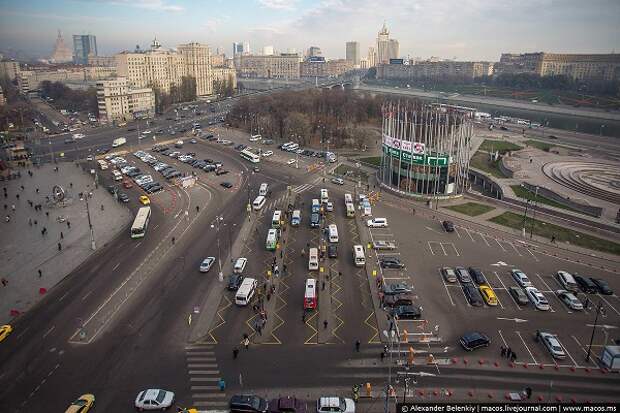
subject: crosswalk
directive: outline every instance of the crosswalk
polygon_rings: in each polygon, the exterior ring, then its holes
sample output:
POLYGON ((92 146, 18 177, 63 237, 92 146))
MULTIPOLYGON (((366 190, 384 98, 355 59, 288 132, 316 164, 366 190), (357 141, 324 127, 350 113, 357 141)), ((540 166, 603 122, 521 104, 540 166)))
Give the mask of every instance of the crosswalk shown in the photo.
POLYGON ((299 194, 300 194, 314 187, 314 185, 312 184, 305 184, 294 187, 292 190, 292 192, 299 194))
POLYGON ((213 346, 211 345, 194 345, 185 347, 187 369, 189 376, 193 405, 202 410, 224 410, 228 408, 228 399, 225 391, 220 391, 219 382, 221 377, 213 346))

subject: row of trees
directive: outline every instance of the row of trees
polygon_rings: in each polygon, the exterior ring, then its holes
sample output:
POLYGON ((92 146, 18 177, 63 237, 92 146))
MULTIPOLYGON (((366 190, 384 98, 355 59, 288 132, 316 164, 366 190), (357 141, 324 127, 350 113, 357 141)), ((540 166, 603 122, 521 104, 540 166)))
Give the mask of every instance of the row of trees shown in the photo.
POLYGON ((69 111, 75 111, 88 112, 98 116, 98 109, 96 89, 92 87, 86 90, 74 90, 59 82, 42 81, 40 85, 41 96, 52 98, 54 106, 61 109, 65 109, 69 111))
POLYGON ((583 93, 585 92, 597 94, 616 96, 620 94, 620 80, 614 80, 610 81, 602 80, 579 80, 573 79, 565 75, 539 76, 535 74, 527 73, 512 74, 504 73, 492 77, 486 76, 474 79, 475 83, 511 88, 520 90, 543 89, 553 90, 572 91, 583 93))
POLYGON ((170 84, 169 93, 166 93, 157 86, 153 85, 151 86, 154 91, 155 97, 155 108, 157 113, 160 114, 164 113, 167 108, 176 103, 193 101, 197 99, 196 88, 196 79, 191 76, 182 76, 181 83, 178 87, 176 84, 170 84))
POLYGON ((367 140, 377 138, 376 128, 380 125, 382 97, 378 96, 364 95, 342 90, 315 89, 302 91, 290 91, 250 98, 243 98, 234 106, 228 116, 228 120, 233 126, 241 128, 253 133, 259 133, 281 142, 293 140, 302 145, 312 145, 316 147, 323 143, 329 142, 329 147, 362 147, 367 140))
POLYGON ((228 79, 218 80, 214 81, 213 90, 213 94, 225 97, 234 96, 234 81, 230 76, 228 79))
POLYGON ((7 103, 0 107, 0 131, 8 130, 9 124, 13 124, 17 130, 23 130, 24 128, 32 125, 32 119, 36 117, 36 112, 33 108, 19 93, 17 86, 7 78, 3 77, 0 77, 0 85, 7 103))

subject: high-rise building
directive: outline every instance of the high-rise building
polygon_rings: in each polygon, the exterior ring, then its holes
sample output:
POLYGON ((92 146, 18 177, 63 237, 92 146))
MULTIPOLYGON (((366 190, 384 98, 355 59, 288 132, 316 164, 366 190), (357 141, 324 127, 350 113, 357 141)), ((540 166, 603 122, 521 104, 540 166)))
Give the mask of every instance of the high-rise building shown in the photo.
POLYGON ((193 77, 196 81, 196 94, 199 96, 209 95, 212 93, 213 79, 211 73, 210 50, 208 45, 193 42, 188 44, 180 45, 177 48, 178 52, 183 56, 187 70, 187 75, 193 77))
POLYGON ((70 48, 66 46, 60 30, 58 30, 58 34, 53 51, 50 57, 50 61, 53 63, 68 63, 73 61, 73 53, 70 48))
POLYGON ((12 60, 2 60, 0 63, 0 77, 4 78, 8 78, 9 80, 13 81, 19 77, 20 71, 20 67, 19 62, 12 60))
POLYGON ((377 63, 377 55, 376 48, 372 46, 368 48, 368 55, 367 59, 368 63, 368 67, 375 67, 377 63))
POLYGON ((308 57, 317 57, 322 56, 322 53, 320 48, 316 46, 312 46, 308 48, 306 55, 308 57))
POLYGON ((264 46, 263 49, 263 55, 269 56, 274 54, 274 46, 270 45, 268 46, 264 46))
POLYGON ((73 35, 74 54, 74 63, 86 65, 88 62, 88 55, 96 56, 98 55, 97 51, 96 36, 92 35, 73 35))
POLYGON ((354 41, 346 42, 346 59, 349 63, 351 65, 355 67, 359 67, 360 63, 360 47, 359 42, 354 41))
POLYGON ((6 100, 4 96, 2 88, 0 86, 0 107, 5 105, 6 104, 6 100))
POLYGON ((398 58, 399 52, 399 45, 398 41, 394 39, 390 39, 389 35, 389 31, 387 27, 385 21, 381 30, 378 34, 377 41, 377 59, 376 64, 387 64, 391 61, 389 60, 398 58))
POLYGON ((88 59, 87 64, 90 66, 116 67, 116 61, 115 56, 89 56, 88 59))
POLYGON ((234 42, 233 45, 233 56, 238 55, 249 55, 250 53, 250 46, 248 41, 244 41, 242 42, 234 42))
POLYGON ((149 88, 134 89, 130 88, 127 78, 117 78, 112 80, 108 80, 98 81, 96 85, 97 89, 97 97, 99 113, 100 118, 110 121, 149 118, 153 117, 155 112, 155 96, 153 90, 149 88))
POLYGON ((295 53, 291 54, 285 53, 270 56, 254 55, 240 56, 237 68, 237 72, 240 77, 251 78, 260 78, 283 79, 289 80, 292 79, 299 79, 300 75, 300 62, 299 55, 295 53))

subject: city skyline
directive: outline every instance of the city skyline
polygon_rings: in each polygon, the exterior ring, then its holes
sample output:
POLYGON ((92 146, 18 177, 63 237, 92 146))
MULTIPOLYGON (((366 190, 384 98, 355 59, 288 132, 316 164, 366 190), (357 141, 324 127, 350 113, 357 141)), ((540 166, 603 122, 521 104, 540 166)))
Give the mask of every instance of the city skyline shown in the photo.
POLYGON ((616 18, 620 13, 620 3, 609 0, 600 0, 596 8, 578 1, 546 2, 523 1, 518 4, 502 1, 492 3, 473 0, 458 2, 459 13, 453 15, 457 2, 449 1, 438 4, 425 0, 413 1, 389 0, 378 5, 370 1, 327 0, 320 3, 302 0, 262 0, 235 2, 216 1, 206 4, 185 0, 60 0, 52 5, 39 0, 22 4, 13 0, 5 0, 3 4, 3 19, 0 31, 0 50, 19 50, 40 57, 50 57, 58 28, 68 37, 75 34, 92 34, 98 36, 99 55, 109 55, 124 50, 132 50, 136 44, 147 48, 155 35, 166 48, 193 41, 207 44, 230 54, 230 44, 241 39, 249 41, 254 52, 272 44, 277 51, 294 49, 301 54, 311 45, 319 46, 327 58, 344 58, 346 41, 358 41, 362 51, 376 44, 376 35, 385 20, 392 36, 400 42, 400 57, 439 57, 448 59, 497 61, 502 52, 609 53, 615 51, 620 33, 616 18))

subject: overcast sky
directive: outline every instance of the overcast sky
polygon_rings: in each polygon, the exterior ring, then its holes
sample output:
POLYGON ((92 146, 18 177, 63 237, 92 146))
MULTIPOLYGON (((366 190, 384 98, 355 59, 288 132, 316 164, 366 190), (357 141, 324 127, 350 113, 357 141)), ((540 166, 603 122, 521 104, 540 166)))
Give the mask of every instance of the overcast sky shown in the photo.
POLYGON ((541 51, 567 53, 607 53, 620 51, 620 0, 283 0, 0 0, 0 49, 18 49, 48 57, 53 47, 57 29, 61 29, 70 48, 72 34, 88 33, 96 35, 100 55, 109 55, 122 50, 133 49, 137 43, 146 48, 155 35, 166 48, 192 41, 207 43, 214 49, 219 46, 230 56, 233 41, 249 41, 253 51, 260 51, 264 45, 272 45, 281 52, 293 47, 300 52, 312 45, 320 47, 328 58, 344 57, 346 41, 359 40, 363 58, 376 40, 377 33, 385 20, 393 38, 399 40, 402 57, 438 57, 462 60, 498 60, 501 52, 526 52, 541 51))

